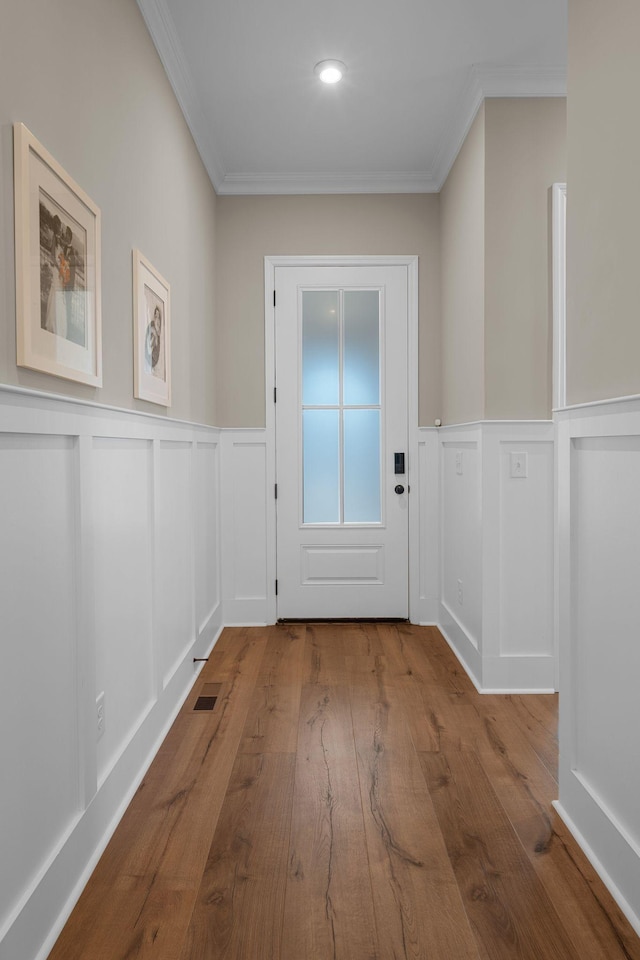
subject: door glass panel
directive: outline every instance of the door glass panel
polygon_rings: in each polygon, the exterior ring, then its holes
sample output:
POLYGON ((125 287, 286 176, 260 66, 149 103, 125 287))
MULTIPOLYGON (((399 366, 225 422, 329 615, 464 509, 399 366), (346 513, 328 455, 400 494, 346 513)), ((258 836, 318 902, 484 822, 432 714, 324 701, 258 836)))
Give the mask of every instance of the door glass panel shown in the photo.
POLYGON ((340 349, 339 294, 337 290, 330 291, 313 290, 302 293, 302 402, 307 405, 334 405, 339 403, 340 349))
POLYGON ((344 291, 344 404, 349 405, 378 405, 380 400, 379 371, 379 292, 375 291, 344 291))
POLYGON ((381 523, 381 481, 380 466, 381 446, 379 290, 307 290, 302 292, 302 426, 303 522, 307 524, 322 523, 381 523))
POLYGON ((340 433, 339 410, 303 410, 303 523, 340 523, 340 433))
POLYGON ((380 488, 380 409, 366 409, 350 410, 344 409, 344 521, 348 523, 372 523, 381 521, 380 488))

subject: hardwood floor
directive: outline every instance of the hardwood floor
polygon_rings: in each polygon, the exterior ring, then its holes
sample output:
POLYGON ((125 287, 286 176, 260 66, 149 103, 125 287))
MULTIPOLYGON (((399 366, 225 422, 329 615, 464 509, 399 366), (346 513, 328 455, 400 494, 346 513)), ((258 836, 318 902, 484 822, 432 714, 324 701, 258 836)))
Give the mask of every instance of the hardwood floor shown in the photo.
POLYGON ((551 807, 557 792, 557 699, 552 696, 479 696, 436 629, 397 625, 335 623, 226 629, 139 789, 50 956, 54 960, 448 960, 640 960, 640 941, 551 807), (213 712, 193 710, 206 684, 221 684, 213 712))

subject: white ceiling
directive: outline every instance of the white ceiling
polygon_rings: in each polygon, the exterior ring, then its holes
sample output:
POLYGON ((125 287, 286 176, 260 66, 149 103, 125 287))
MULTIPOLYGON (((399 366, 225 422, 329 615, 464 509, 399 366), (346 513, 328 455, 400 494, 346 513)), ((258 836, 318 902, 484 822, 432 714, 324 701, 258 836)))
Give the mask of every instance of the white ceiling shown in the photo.
POLYGON ((137 0, 217 193, 230 194, 430 192, 439 191, 484 96, 564 96, 566 85, 567 0, 362 0, 137 0), (343 60, 349 67, 347 77, 335 87, 324 86, 313 74, 314 64, 327 57, 343 60))

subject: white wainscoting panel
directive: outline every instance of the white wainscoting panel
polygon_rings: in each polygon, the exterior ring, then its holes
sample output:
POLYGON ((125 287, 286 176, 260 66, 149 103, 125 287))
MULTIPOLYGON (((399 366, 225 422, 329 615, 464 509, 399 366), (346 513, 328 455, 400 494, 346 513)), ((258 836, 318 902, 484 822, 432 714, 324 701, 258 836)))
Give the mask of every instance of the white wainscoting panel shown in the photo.
POLYGON ((553 442, 501 442, 500 460, 499 531, 500 620, 499 625, 500 655, 518 657, 553 656, 553 581, 549 574, 553 569, 554 482, 553 471, 553 442), (518 457, 523 453, 527 458, 527 477, 513 477, 511 465, 514 456, 518 457))
POLYGON ((440 468, 440 535, 442 564, 439 626, 480 691, 484 692, 553 691, 555 684, 557 658, 554 641, 554 436, 551 422, 488 422, 439 428, 440 468))
POLYGON ((481 685, 482 617, 482 540, 481 431, 478 426, 440 429, 441 499, 441 521, 440 525, 442 566, 441 581, 440 621, 444 632, 477 685, 481 685))
POLYGON ((640 935, 640 715, 638 689, 640 667, 640 399, 572 408, 558 413, 559 486, 558 505, 560 548, 560 608, 561 758, 559 810, 609 886, 620 905, 640 935))
POLYGON ((483 665, 482 688, 487 691, 553 691, 556 684, 556 654, 554 642, 554 428, 551 422, 488 422, 483 425, 483 665))
POLYGON ((97 743, 98 784, 102 782, 129 742, 156 696, 155 670, 153 661, 152 492, 152 442, 143 440, 108 438, 93 438, 93 537, 96 693, 104 693, 105 722, 104 733, 97 743))
POLYGON ((6 433, 0 431, 0 627, 2 664, 0 668, 0 763, 2 820, 0 824, 0 933, 78 816, 80 808, 79 753, 77 703, 77 618, 75 571, 78 560, 74 492, 77 488, 77 452, 73 438, 61 435, 6 433))
POLYGON ((419 428, 412 450, 409 453, 410 512, 409 523, 410 618, 412 622, 427 625, 433 625, 439 623, 440 573, 440 465, 438 428, 419 428))
POLYGON ((226 624, 263 624, 275 621, 275 497, 273 481, 267 475, 268 454, 265 430, 225 429, 221 436, 223 447, 222 470, 222 516, 224 620, 226 624))
POLYGON ((156 537, 156 580, 157 586, 154 602, 155 628, 160 639, 161 672, 163 687, 168 684, 183 661, 195 634, 194 589, 194 520, 192 490, 193 484, 192 466, 193 448, 189 442, 159 441, 156 453, 155 523, 156 537))
POLYGON ((221 627, 218 451, 219 430, 0 386, 0 629, 2 640, 0 679, 0 768, 2 772, 2 817, 0 823, 0 960, 44 960, 199 671, 192 658, 208 655, 221 627), (95 697, 104 690, 106 729, 99 740, 95 697))
POLYGON ((220 502, 219 443, 196 443, 195 465, 196 475, 195 555, 196 619, 199 634, 204 631, 220 605, 220 559, 219 552, 220 502))

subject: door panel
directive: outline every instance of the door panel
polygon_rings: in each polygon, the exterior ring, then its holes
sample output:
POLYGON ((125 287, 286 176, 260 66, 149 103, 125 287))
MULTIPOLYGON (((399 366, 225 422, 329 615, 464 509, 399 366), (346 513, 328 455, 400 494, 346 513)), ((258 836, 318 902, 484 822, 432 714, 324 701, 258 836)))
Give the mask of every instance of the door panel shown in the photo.
POLYGON ((277 298, 275 339, 277 396, 276 421, 278 617, 283 618, 343 617, 407 617, 408 607, 408 492, 405 475, 394 474, 394 453, 407 451, 407 266, 285 266, 275 268, 277 298), (397 482, 406 488, 400 495, 395 492, 397 482))

